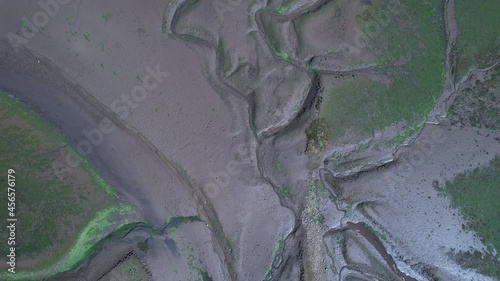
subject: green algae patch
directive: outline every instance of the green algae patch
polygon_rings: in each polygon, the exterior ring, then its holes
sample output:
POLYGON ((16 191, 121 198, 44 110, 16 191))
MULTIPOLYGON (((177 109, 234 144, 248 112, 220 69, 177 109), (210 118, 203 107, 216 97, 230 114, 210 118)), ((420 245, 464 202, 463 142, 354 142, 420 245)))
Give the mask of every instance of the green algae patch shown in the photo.
POLYGON ((123 204, 111 207, 98 212, 95 216, 80 233, 77 241, 68 254, 68 256, 65 262, 59 270, 61 272, 69 270, 87 257, 89 251, 94 245, 96 243, 110 232, 109 228, 118 228, 128 223, 129 221, 123 218, 134 212, 133 208, 128 205, 123 204), (118 225, 115 223, 121 220, 124 221, 118 225))
POLYGON ((166 220, 165 225, 164 231, 168 232, 172 238, 173 239, 175 240, 175 233, 177 229, 180 225, 189 223, 194 222, 200 222, 202 221, 199 216, 175 216, 177 217, 172 217, 166 220))
POLYGON ((65 256, 58 262, 54 265, 50 266, 45 269, 30 271, 24 271, 18 272, 8 280, 24 280, 32 278, 37 278, 41 276, 50 277, 70 270, 94 254, 102 248, 106 242, 110 240, 108 237, 116 238, 128 232, 131 228, 135 227, 138 223, 130 223, 128 219, 129 215, 135 212, 129 205, 121 204, 123 205, 114 206, 99 212, 96 215, 85 227, 80 233, 76 242, 65 256))
POLYGON ((90 33, 88 32, 84 32, 83 34, 85 39, 88 41, 90 41, 90 33))
MULTIPOLYGON (((16 199, 15 214, 17 219, 16 232, 16 273, 7 276, 6 270, 0 274, 0 279, 19 280, 39 279, 69 270, 87 257, 92 246, 119 226, 136 217, 132 208, 120 202, 116 193, 74 149, 67 145, 63 137, 29 108, 13 97, 0 91, 0 171, 5 171, 1 177, 7 183, 7 169, 14 169, 16 173, 16 199), (63 163, 68 155, 80 164, 62 174, 54 168, 53 163, 63 163)), ((7 212, 1 212, 0 218, 5 229, 7 212)), ((0 205, 7 206, 7 197, 0 197, 0 205)), ((0 249, 0 254, 6 255, 6 247, 0 249)), ((6 239, 7 232, 1 232, 2 239, 6 239)))
POLYGON ((285 61, 290 62, 290 57, 288 53, 284 51, 276 49, 273 45, 271 48, 274 54, 280 58, 280 59, 285 61))
POLYGON ((177 227, 182 224, 185 224, 193 222, 199 222, 203 221, 198 217, 200 216, 174 216, 176 217, 172 217, 166 220, 165 224, 167 228, 172 227, 177 227))
POLYGON ((276 8, 275 9, 274 11, 278 14, 282 15, 286 13, 288 11, 288 7, 285 6, 281 6, 276 8))
POLYGON ((299 1, 295 0, 271 0, 267 2, 267 6, 266 8, 271 10, 275 12, 275 13, 279 15, 283 15, 290 11, 292 7, 297 6, 298 3, 299 5, 299 1))
POLYGON ((268 40, 267 44, 268 44, 269 49, 273 54, 275 56, 284 61, 291 62, 290 54, 286 51, 289 51, 286 43, 286 39, 284 35, 286 31, 282 23, 278 22, 273 18, 269 16, 263 16, 259 18, 262 22, 262 26, 268 40))
POLYGON ((399 133, 396 137, 393 138, 388 141, 389 144, 400 144, 405 140, 411 136, 417 131, 421 128, 422 128, 425 123, 427 119, 425 116, 424 119, 422 121, 417 124, 413 126, 411 126, 404 131, 399 133))

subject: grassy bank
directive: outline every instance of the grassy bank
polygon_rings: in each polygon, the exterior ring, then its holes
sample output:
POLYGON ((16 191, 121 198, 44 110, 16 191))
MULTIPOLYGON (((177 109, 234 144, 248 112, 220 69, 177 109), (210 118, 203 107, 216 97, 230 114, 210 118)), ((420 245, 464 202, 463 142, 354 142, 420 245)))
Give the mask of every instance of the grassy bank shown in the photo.
MULTIPOLYGON (((26 106, 4 92, 0 92, 0 169, 2 181, 7 183, 7 169, 14 169, 16 173, 16 205, 15 214, 17 219, 16 236, 16 251, 17 263, 16 274, 8 276, 8 280, 26 280, 59 273, 70 269, 85 258, 92 246, 116 227, 127 221, 127 217, 133 212, 132 208, 120 202, 112 189, 92 168, 87 162, 80 158, 76 152, 66 144, 63 137, 26 106), (55 161, 62 163, 68 155, 81 164, 60 175, 52 166, 55 161)), ((5 196, 0 196, 0 206, 5 206, 5 211, 0 214, 4 227, 7 217, 7 200, 5 196)), ((6 270, 0 273, 0 279, 6 280, 6 270)), ((8 233, 2 230, 1 236, 6 240, 8 233)), ((2 247, 0 251, 2 255, 6 255, 6 247, 2 247)))
POLYGON ((443 9, 441 1, 374 1, 357 15, 358 26, 363 32, 367 44, 361 51, 371 53, 377 66, 370 72, 363 75, 335 78, 325 92, 321 108, 320 117, 328 121, 330 138, 335 141, 348 132, 360 135, 367 135, 399 122, 403 122, 406 129, 418 126, 434 106, 437 99, 442 92, 445 75, 444 54, 443 9))
POLYGON ((480 67, 484 67, 491 63, 491 59, 498 59, 500 55, 500 17, 498 14, 500 10, 500 1, 494 0, 468 1, 469 0, 455 0, 455 15, 458 31, 456 43, 457 77, 459 80, 465 75, 470 68, 480 67))

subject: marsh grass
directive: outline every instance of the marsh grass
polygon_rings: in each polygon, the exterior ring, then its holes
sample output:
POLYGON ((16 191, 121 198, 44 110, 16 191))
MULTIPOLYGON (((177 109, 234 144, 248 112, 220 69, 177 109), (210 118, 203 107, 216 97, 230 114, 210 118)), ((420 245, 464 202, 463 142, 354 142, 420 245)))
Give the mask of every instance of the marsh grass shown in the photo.
POLYGON ((457 79, 461 79, 467 72, 471 68, 478 67, 482 68, 488 65, 492 59, 498 59, 500 55, 500 18, 499 14, 500 8, 500 1, 496 0, 483 0, 479 1, 457 0, 455 3, 455 16, 458 31, 456 43, 457 75, 457 79))
MULTIPOLYGON (((15 169, 17 178, 16 213, 18 219, 17 240, 17 257, 33 264, 18 270, 13 280, 31 280, 40 275, 50 275, 67 270, 85 258, 94 243, 102 238, 133 210, 129 207, 118 202, 116 194, 92 168, 89 164, 78 156, 76 152, 67 146, 63 138, 27 107, 6 93, 0 92, 0 172, 11 168, 15 169), (75 159, 79 160, 80 165, 67 174, 59 175, 52 168, 53 161, 63 157, 65 152, 70 154, 75 159)), ((7 206, 6 197, 0 197, 0 205, 7 206)), ((5 222, 7 212, 1 212, 0 217, 5 222)), ((4 254, 5 248, 1 248, 0 253, 4 254)), ((1 272, 0 279, 5 277, 1 272)))
POLYGON ((422 1, 412 0, 402 2, 397 13, 390 13, 385 3, 381 1, 372 1, 372 5, 363 12, 357 19, 359 27, 367 34, 369 43, 368 48, 375 56, 375 60, 378 65, 375 75, 385 77, 386 83, 367 76, 357 76, 353 78, 335 80, 332 88, 326 89, 321 108, 320 116, 328 121, 328 134, 333 141, 337 140, 348 132, 364 136, 399 122, 404 122, 407 131, 402 133, 392 141, 400 142, 416 131, 433 107, 442 92, 445 74, 444 58, 445 46, 443 31, 443 9, 441 1, 422 1), (376 15, 385 15, 387 22, 382 25, 376 15), (373 31, 373 26, 377 26, 378 30, 373 31))
POLYGON ((468 252, 452 252, 449 254, 465 267, 476 268, 479 272, 493 277, 500 278, 500 244, 500 222, 499 218, 500 202, 500 156, 497 155, 487 166, 479 167, 467 172, 458 175, 451 180, 446 182, 440 189, 450 198, 452 207, 458 209, 463 216, 466 222, 464 226, 466 230, 474 231, 481 240, 487 247, 487 253, 480 253, 476 251, 468 252), (497 253, 495 257, 494 252, 493 247, 497 253))
POLYGON ((479 167, 473 170, 459 175, 450 181, 447 181, 444 186, 444 190, 450 197, 452 207, 460 210, 467 222, 466 229, 475 231, 484 243, 490 243, 495 249, 500 250, 500 221, 498 216, 500 208, 500 156, 496 156, 487 167, 479 167))

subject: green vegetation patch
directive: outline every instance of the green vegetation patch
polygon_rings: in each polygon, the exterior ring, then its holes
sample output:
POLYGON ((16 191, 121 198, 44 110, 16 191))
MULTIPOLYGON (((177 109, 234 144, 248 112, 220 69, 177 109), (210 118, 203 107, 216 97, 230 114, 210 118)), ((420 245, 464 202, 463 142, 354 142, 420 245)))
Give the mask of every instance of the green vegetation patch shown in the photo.
POLYGON ((189 276, 188 274, 187 280, 205 281, 212 281, 212 279, 208 273, 205 269, 203 262, 200 257, 198 257, 193 246, 191 242, 183 243, 183 245, 180 249, 181 255, 186 259, 189 271, 189 276))
POLYGON ((319 118, 312 121, 312 122, 306 131, 307 141, 307 151, 312 151, 310 152, 318 151, 324 148, 327 140, 328 142, 329 137, 326 132, 328 132, 328 124, 325 118, 319 118))
POLYGON ((499 259, 494 257, 490 252, 485 254, 478 251, 469 251, 465 252, 459 251, 453 251, 448 254, 454 259, 461 265, 467 268, 472 268, 477 269, 478 272, 488 276, 496 278, 498 280, 500 280, 500 263, 499 259))
POLYGON ((289 8, 285 6, 280 6, 274 9, 274 11, 278 14, 282 15, 286 13, 289 8))
POLYGON ((298 3, 298 1, 296 0, 269 0, 267 4, 267 8, 272 10, 276 13, 280 15, 283 15, 287 13, 290 9, 292 7, 298 3))
POLYGON ((367 134, 372 132, 375 127, 380 128, 385 124, 387 119, 382 114, 378 113, 377 100, 382 95, 388 91, 387 86, 374 81, 362 79, 363 80, 341 80, 327 93, 326 93, 321 106, 320 117, 316 123, 311 124, 309 131, 308 138, 320 148, 326 146, 325 139, 337 140, 347 133, 350 129, 359 134, 367 134))
POLYGON ((283 199, 288 198, 290 196, 290 192, 288 187, 285 186, 285 187, 280 188, 278 192, 280 198, 283 199))
POLYGON ((146 281, 151 280, 151 275, 149 271, 146 267, 137 256, 131 253, 119 262, 117 266, 100 279, 100 281, 146 281))
POLYGON ((364 136, 402 121, 408 130, 394 140, 399 142, 417 129, 434 106, 442 92, 445 76, 444 53, 443 10, 441 1, 429 1, 411 0, 409 1, 374 1, 358 15, 357 21, 368 43, 362 51, 371 53, 377 66, 370 75, 342 77, 336 75, 330 82, 330 87, 325 91, 320 114, 328 123, 328 134, 334 142, 347 133, 364 136))
MULTIPOLYGON (((9 280, 26 280, 41 276, 53 275, 70 269, 86 257, 94 244, 111 231, 133 212, 132 208, 119 202, 113 190, 74 150, 67 146, 62 136, 49 126, 25 105, 5 93, 0 92, 0 169, 3 181, 7 182, 7 169, 14 169, 16 173, 16 200, 15 212, 17 220, 16 234, 16 262, 29 264, 29 266, 18 267, 15 275, 10 276, 9 280), (74 159, 79 161, 80 165, 63 174, 52 168, 54 161, 62 163, 68 154, 74 159)), ((0 213, 4 229, 7 216, 7 198, 0 195, 0 206, 5 206, 6 211, 0 213)), ((7 247, 0 248, 0 254, 5 256, 7 247)), ((2 232, 2 236, 7 242, 7 232, 2 232)), ((6 272, 1 272, 0 279, 4 280, 6 272)))
POLYGON ((266 16, 261 17, 263 26, 265 30, 266 37, 268 38, 269 42, 268 41, 270 51, 281 60, 289 62, 290 60, 290 56, 287 51, 287 48, 284 35, 285 31, 283 29, 283 24, 274 20, 272 17, 266 16))
POLYGON ((498 217, 500 206, 500 156, 496 156, 491 162, 488 167, 480 167, 468 172, 458 175, 453 180, 445 182, 444 190, 449 196, 452 203, 452 207, 459 209, 467 221, 466 229, 475 230, 484 243, 490 243, 496 249, 500 250, 500 221, 498 217))
POLYGON ((487 247, 489 251, 485 255, 481 254, 481 259, 472 258, 478 253, 462 252, 453 254, 465 266, 477 268, 482 274, 489 274, 496 273, 495 277, 499 278, 500 258, 498 252, 500 249, 500 222, 499 218, 500 202, 500 156, 497 156, 491 161, 489 166, 476 168, 477 169, 460 174, 450 181, 447 181, 442 189, 450 197, 452 207, 459 209, 466 221, 466 225, 464 227, 468 230, 475 231, 480 239, 487 247), (496 257, 493 257, 493 247, 497 252, 496 257), (484 264, 478 264, 479 260, 483 260, 484 264))
POLYGON ((406 139, 411 136, 424 125, 427 119, 427 117, 424 117, 421 122, 420 122, 413 126, 411 126, 404 131, 399 133, 398 135, 390 140, 389 139, 389 143, 395 144, 399 144, 403 142, 406 139))
POLYGON ((499 59, 500 41, 500 18, 499 14, 500 8, 500 1, 496 0, 483 0, 479 1, 459 0, 455 0, 455 15, 458 32, 456 42, 457 76, 458 79, 465 75, 470 68, 475 67, 484 67, 488 65, 492 59, 499 59))
POLYGON ((386 235, 370 226, 366 224, 365 225, 365 226, 371 233, 380 238, 388 242, 389 241, 386 235))
POLYGON ((290 61, 290 57, 288 53, 286 51, 282 51, 275 48, 273 44, 271 47, 271 48, 273 52, 277 56, 282 60, 285 61, 289 62, 290 61))
POLYGON ((106 22, 108 22, 113 15, 111 12, 107 12, 102 14, 102 19, 106 22))
POLYGON ((165 230, 170 233, 170 234, 174 240, 175 238, 175 232, 180 225, 189 223, 194 222, 198 222, 203 221, 198 217, 200 216, 175 216, 177 217, 172 217, 166 220, 165 225, 165 230))
POLYGON ((90 33, 88 32, 84 32, 83 34, 85 39, 88 41, 90 41, 90 33))
POLYGON ((270 280, 273 275, 274 270, 279 267, 279 266, 282 261, 282 256, 284 249, 285 243, 283 239, 279 239, 276 243, 274 247, 273 256, 273 258, 271 266, 266 272, 266 274, 264 280, 270 280))

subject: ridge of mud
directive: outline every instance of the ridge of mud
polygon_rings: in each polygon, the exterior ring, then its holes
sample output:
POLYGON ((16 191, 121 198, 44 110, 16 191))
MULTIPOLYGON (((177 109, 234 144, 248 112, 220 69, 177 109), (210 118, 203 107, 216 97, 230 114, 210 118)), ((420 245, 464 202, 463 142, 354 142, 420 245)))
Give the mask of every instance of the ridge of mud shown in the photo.
MULTIPOLYGON (((80 279, 84 272, 87 272, 98 255, 107 252, 112 253, 116 251, 116 246, 115 244, 123 240, 130 239, 141 234, 138 232, 144 231, 149 234, 153 234, 155 231, 152 226, 146 224, 141 222, 133 225, 133 227, 129 229, 124 233, 118 236, 114 237, 114 231, 97 243, 102 245, 101 249, 97 249, 90 254, 90 256, 79 264, 72 270, 48 279, 49 280, 54 280, 54 281, 63 279, 66 280, 82 280, 80 279)), ((113 267, 107 270, 103 275, 104 275, 113 270, 113 267)))
MULTIPOLYGON (((400 148, 412 144, 419 136, 423 129, 421 127, 408 142, 402 145, 397 145, 389 155, 392 155, 391 159, 379 159, 368 164, 353 168, 340 174, 335 174, 328 170, 322 172, 328 171, 332 177, 342 179, 351 179, 363 173, 368 173, 384 166, 392 164, 398 160, 397 153, 400 148)), ((456 28, 450 32, 450 25, 449 21, 454 21, 453 15, 450 16, 448 11, 447 16, 447 25, 446 23, 448 37, 452 39, 447 40, 448 45, 447 60, 447 77, 448 81, 453 80, 453 54, 454 39, 456 36, 456 28)), ((416 280, 411 277, 406 275, 397 268, 392 258, 385 250, 381 252, 380 245, 383 249, 381 242, 377 249, 383 256, 390 268, 399 276, 405 280, 416 280)), ((446 11, 453 9, 452 4, 455 2, 452 0, 448 0, 446 4, 446 11)), ((335 201, 335 205, 338 211, 343 211, 345 219, 346 216, 346 210, 341 209, 335 201)), ((280 20, 284 20, 292 18, 294 16, 278 16, 280 20)), ((283 128, 280 134, 276 134, 276 136, 286 134, 288 128, 283 128)), ((435 109, 438 107, 444 102, 442 98, 440 103, 435 105, 435 109)), ((317 73, 327 73, 332 71, 324 71, 318 70, 317 73)), ((328 186, 324 181, 323 176, 321 180, 324 186, 328 186)), ((452 85, 453 93, 455 89, 454 85, 452 85)), ((298 66, 294 63, 291 63, 295 66, 298 66)), ((267 13, 274 14, 268 11, 267 13)), ((262 33, 263 28, 260 28, 262 33)), ((370 232, 366 229, 365 227, 366 232, 370 232)), ((324 234, 327 235, 330 231, 324 234)), ((290 123, 289 126, 293 126, 290 123)), ((301 116, 300 114, 297 119, 301 116)), ((345 73, 341 71, 340 73, 345 73)), ((326 3, 327 1, 322 2, 326 3)), ((333 193, 336 193, 332 190, 333 193)))
MULTIPOLYGON (((341 232, 347 230, 352 230, 362 235, 376 250, 383 258, 391 270, 399 277, 404 281, 416 281, 416 279, 407 275, 399 270, 396 265, 393 258, 388 254, 385 248, 380 240, 377 236, 370 232, 364 223, 357 223, 347 222, 345 226, 338 228, 334 228, 327 231, 324 235, 325 238, 337 232, 341 232)), ((344 266, 338 271, 341 272, 343 268, 347 268, 344 266)))
MULTIPOLYGON (((257 134, 255 123, 256 96, 254 92, 247 96, 241 93, 225 81, 223 73, 223 64, 225 59, 225 55, 220 47, 206 40, 200 38, 196 38, 196 42, 208 47, 216 52, 216 60, 215 71, 218 82, 224 86, 230 94, 242 99, 246 102, 248 106, 249 126, 252 133, 257 142, 256 151, 259 151, 262 144, 265 140, 284 134, 288 131, 299 126, 295 123, 302 123, 306 122, 308 118, 306 113, 313 107, 318 93, 321 87, 318 75, 309 71, 295 63, 290 63, 296 68, 300 69, 311 79, 310 88, 304 103, 302 104, 298 114, 289 122, 285 125, 279 128, 276 132, 269 134, 265 133, 261 135, 257 134)), ((293 14, 285 16, 279 16, 267 10, 260 10, 255 13, 255 18, 262 36, 267 40, 268 39, 262 27, 259 19, 262 14, 269 13, 274 17, 278 17, 285 21, 298 15, 309 12, 322 6, 330 0, 323 0, 306 9, 305 11, 299 11, 293 14)), ((183 40, 184 34, 178 33, 175 27, 180 15, 189 5, 186 1, 175 10, 174 15, 170 23, 170 32, 177 38, 183 40)), ((278 187, 269 177, 265 175, 264 168, 262 164, 262 155, 256 152, 257 160, 257 165, 261 178, 271 186, 277 195, 278 187)), ((295 219, 295 227, 284 239, 286 245, 289 237, 299 229, 300 225, 300 220, 297 215, 293 212, 295 219)), ((280 205, 293 211, 293 209, 285 205, 280 198, 280 205)), ((279 268, 283 262, 283 258, 276 267, 279 268)), ((236 278, 234 274, 230 274, 231 278, 236 278)))
MULTIPOLYGON (((311 113, 321 85, 315 87, 315 81, 321 73, 346 73, 346 71, 318 70, 314 72, 308 70, 292 59, 288 63, 294 67, 300 69, 311 78, 311 82, 310 89, 304 103, 301 104, 301 108, 298 114, 285 125, 279 128, 276 132, 270 133, 258 134, 256 130, 255 120, 256 110, 256 97, 255 93, 248 95, 243 94, 226 82, 223 73, 223 63, 225 59, 225 55, 219 46, 207 40, 194 36, 177 32, 176 28, 176 24, 180 16, 193 2, 185 1, 175 9, 174 15, 170 23, 170 27, 169 31, 177 38, 186 41, 193 40, 195 44, 204 46, 215 52, 215 76, 217 77, 216 86, 222 88, 222 91, 215 91, 224 99, 222 92, 235 96, 244 100, 248 104, 249 127, 257 142, 256 152, 257 158, 257 167, 262 178, 273 187, 275 193, 277 193, 278 185, 272 178, 266 175, 261 147, 267 142, 273 144, 279 136, 283 136, 293 130, 304 127, 311 117, 311 113)), ((305 13, 309 13, 320 8, 330 0, 323 1, 318 1, 306 8, 288 15, 280 15, 268 10, 260 10, 255 13, 255 18, 260 34, 264 39, 269 50, 269 39, 262 25, 262 16, 268 16, 279 22, 289 21, 305 13)), ((367 173, 397 161, 397 151, 402 147, 409 145, 417 139, 418 139, 423 128, 420 128, 405 144, 396 146, 391 153, 392 158, 388 160, 379 159, 363 166, 355 167, 339 176, 342 178, 350 178, 355 177, 363 173, 367 173)), ((447 58, 447 79, 452 79, 453 58, 453 39, 446 40, 448 45, 447 58)), ((302 227, 300 220, 294 211, 296 224, 294 228, 285 239, 285 244, 287 244, 288 239, 302 227)), ((225 268, 231 278, 236 279, 236 274, 233 265, 228 265, 235 261, 230 259, 224 264, 231 269, 225 268)), ((348 73, 358 73, 372 69, 368 67, 349 71, 348 73)), ((449 11, 451 5, 454 0, 448 0, 445 11, 449 11)), ((344 212, 344 219, 346 216, 346 210, 343 210, 335 203, 337 210, 344 212)), ((222 255, 227 254, 228 248, 221 248, 222 255)), ((281 205, 292 210, 294 209, 284 205, 281 199, 280 201, 281 205)), ((448 31, 447 34, 451 38, 454 32, 448 31)), ((272 51, 274 58, 279 59, 272 51)), ((441 102, 434 107, 440 107, 441 102)), ((335 177, 340 175, 331 175, 335 177)), ((450 25, 446 25, 448 29, 450 25)), ((455 86, 451 86, 453 90, 455 86)))
MULTIPOLYGON (((144 234, 151 236, 149 237, 158 236, 163 237, 167 232, 169 225, 167 224, 159 228, 144 222, 140 222, 136 223, 132 223, 130 227, 126 224, 127 230, 124 232, 120 229, 115 230, 99 241, 90 255, 73 269, 51 278, 48 280, 61 280, 62 277, 65 280, 81 280, 81 276, 90 268, 95 261, 98 255, 108 253, 112 254, 118 252, 122 246, 120 244, 123 240, 125 244, 131 244, 125 241, 128 240, 134 240, 136 236, 137 238, 144 234)), ((116 267, 114 266, 109 268, 103 272, 101 277, 112 271, 116 267)))

